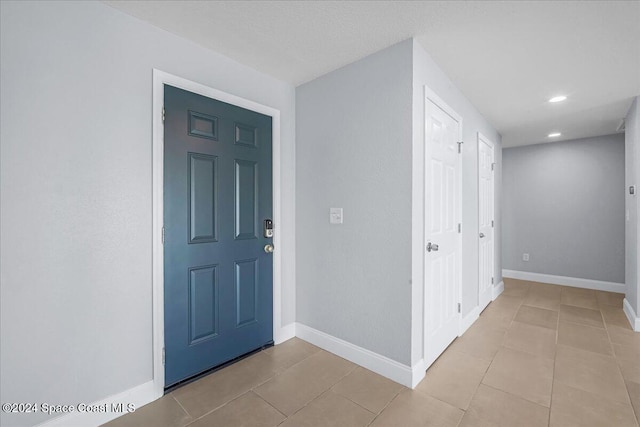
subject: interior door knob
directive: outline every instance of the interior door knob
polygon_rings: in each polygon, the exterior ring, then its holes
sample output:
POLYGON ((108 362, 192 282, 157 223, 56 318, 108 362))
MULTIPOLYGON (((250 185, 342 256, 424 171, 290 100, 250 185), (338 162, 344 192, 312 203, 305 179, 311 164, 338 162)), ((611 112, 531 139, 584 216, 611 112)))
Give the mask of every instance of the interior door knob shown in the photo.
POLYGON ((426 248, 427 250, 427 252, 436 251, 440 250, 439 249, 439 247, 437 244, 433 244, 430 242, 429 241, 426 248))
POLYGON ((481 232, 479 235, 480 238, 484 238, 485 236, 485 234, 481 232))
POLYGON ((266 253, 272 253, 274 250, 274 246, 271 244, 266 244, 264 247, 265 254, 266 253))

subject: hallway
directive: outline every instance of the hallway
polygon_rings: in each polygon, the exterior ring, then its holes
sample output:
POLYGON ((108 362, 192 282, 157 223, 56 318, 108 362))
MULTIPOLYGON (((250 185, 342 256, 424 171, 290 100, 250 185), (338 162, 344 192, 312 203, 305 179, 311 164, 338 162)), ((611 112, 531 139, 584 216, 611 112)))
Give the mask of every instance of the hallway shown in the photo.
POLYGON ((177 390, 133 413, 105 424, 110 427, 153 426, 161 427, 250 426, 489 426, 637 426, 640 410, 640 334, 633 333, 621 308, 623 295, 605 292, 505 279, 505 290, 481 315, 471 328, 441 355, 415 390, 411 390, 296 338, 261 352, 177 390))

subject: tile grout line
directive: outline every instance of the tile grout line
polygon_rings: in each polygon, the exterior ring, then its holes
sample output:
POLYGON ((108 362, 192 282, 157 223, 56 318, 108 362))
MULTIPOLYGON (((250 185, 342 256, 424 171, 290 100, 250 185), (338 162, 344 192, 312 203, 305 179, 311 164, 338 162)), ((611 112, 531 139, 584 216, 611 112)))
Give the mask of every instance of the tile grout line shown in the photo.
MULTIPOLYGON (((189 416, 189 418, 193 419, 192 415, 188 412, 180 402, 171 394, 171 398, 178 404, 187 416, 189 416)), ((189 423, 185 424, 186 427, 188 425, 192 422, 190 421, 189 423)))
MULTIPOLYGON (((354 364, 354 363, 340 357, 341 356, 333 355, 335 356, 340 358, 354 365, 351 370, 341 377, 334 383, 332 384, 325 390, 307 402, 301 407, 285 419, 283 422, 287 419, 295 415, 328 391, 338 383, 357 369, 358 365, 354 364)), ((332 355, 333 353, 326 352, 332 355)))
POLYGON ((627 381, 622 373, 622 371, 618 362, 618 357, 616 356, 615 349, 611 340, 608 326, 606 322, 602 313, 601 307, 599 307, 599 311, 603 319, 603 322, 605 326, 605 329, 609 342, 613 355, 618 372, 623 381, 629 402, 630 405, 633 412, 636 417, 638 423, 640 423, 640 420, 638 420, 638 416, 635 412, 635 408, 633 405, 633 401, 630 394, 628 384, 627 386, 627 381))
MULTIPOLYGON (((339 383, 336 383, 327 390, 351 402, 370 413, 374 415, 374 419, 379 413, 381 413, 384 408, 378 413, 376 413, 360 404, 349 397, 342 394, 338 392, 333 390, 333 388, 339 383)), ((391 400, 398 394, 403 390, 401 388, 393 397, 391 400)))
POLYGON ((268 401, 258 394, 252 390, 248 391, 254 393, 257 397, 275 410, 283 416, 284 416, 284 418, 282 422, 277 425, 279 425, 288 419, 288 416, 281 411, 268 401))
POLYGON ((551 416, 553 404, 553 394, 555 381, 556 367, 558 350, 559 340, 559 335, 560 313, 560 307, 558 307, 558 314, 556 324, 556 346, 554 356, 554 361, 552 379, 549 406, 548 421, 547 425, 550 426, 551 424, 551 416))
POLYGON ((367 427, 372 425, 375 421, 391 404, 391 403, 395 401, 403 390, 401 389, 384 407, 379 413, 375 415, 375 416, 367 426, 367 427))
MULTIPOLYGON (((462 420, 471 406, 471 404, 479 389, 480 385, 484 385, 493 389, 495 388, 483 382, 486 376, 494 362, 498 352, 501 350, 499 348, 497 352, 492 356, 491 360, 486 369, 475 390, 470 399, 469 404, 466 410, 464 410, 464 415, 460 420, 458 424, 462 423, 462 420)), ((521 303, 517 308, 516 312, 513 317, 506 330, 499 347, 502 347, 504 342, 506 338, 507 333, 520 308, 523 304, 529 291, 530 285, 521 303)))
MULTIPOLYGON (((186 427, 216 411, 222 408, 228 404, 238 399, 248 393, 252 392, 258 397, 272 406, 272 405, 256 392, 254 390, 272 379, 280 375, 285 372, 289 369, 321 351, 323 349, 318 349, 318 350, 307 356, 302 359, 289 367, 286 368, 281 372, 272 371, 273 375, 270 376, 263 381, 250 388, 244 392, 234 397, 209 411, 197 418, 195 418, 184 427, 186 427)), ((174 400, 176 400, 189 416, 193 418, 180 403, 177 398, 174 397, 174 400)), ((274 407, 278 412, 285 416, 285 421, 288 417, 286 415, 274 407)), ((256 354, 267 354, 260 352, 256 354)))

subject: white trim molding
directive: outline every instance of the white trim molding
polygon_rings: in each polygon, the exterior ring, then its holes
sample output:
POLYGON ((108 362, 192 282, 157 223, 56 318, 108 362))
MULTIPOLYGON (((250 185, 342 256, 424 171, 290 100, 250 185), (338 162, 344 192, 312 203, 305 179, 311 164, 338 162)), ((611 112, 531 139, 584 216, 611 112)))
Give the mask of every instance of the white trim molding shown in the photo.
MULTIPOLYGON (((280 111, 271 107, 155 69, 153 69, 153 89, 152 112, 153 133, 152 150, 152 255, 153 373, 153 381, 157 398, 163 395, 165 386, 163 358, 164 338, 164 269, 163 246, 161 238, 164 219, 163 205, 164 131, 162 120, 162 111, 164 103, 164 86, 168 85, 272 117, 272 157, 273 191, 273 221, 277 229, 282 229, 281 194, 281 126, 280 111)), ((290 326, 283 328, 282 321, 282 288, 282 237, 281 233, 274 234, 273 270, 273 341, 279 343, 291 338, 294 327, 290 326)))
POLYGON ((300 323, 296 323, 296 336, 327 351, 343 358, 401 384, 411 388, 415 387, 425 374, 425 370, 419 362, 415 367, 408 366, 386 357, 333 336, 300 323), (422 371, 422 377, 419 376, 422 371))
POLYGON ((37 425, 36 427, 56 427, 79 426, 99 426, 121 416, 128 412, 111 412, 112 405, 117 404, 123 404, 123 408, 127 408, 127 405, 132 404, 135 410, 161 397, 157 395, 155 386, 153 381, 150 381, 125 391, 90 404, 90 406, 102 406, 108 409, 106 412, 81 412, 77 410, 55 418, 37 425))
POLYGON ((295 322, 284 326, 278 330, 277 335, 274 335, 274 344, 277 345, 282 343, 296 336, 296 326, 295 322))
POLYGON ((460 325, 459 332, 458 336, 462 336, 475 321, 479 318, 480 312, 479 308, 480 307, 476 306, 466 315, 461 319, 460 325))
POLYGON ((494 300, 503 293, 504 289, 504 282, 502 279, 499 283, 492 288, 492 301, 496 301, 494 300))
POLYGON ((624 283, 620 283, 570 277, 528 272, 503 269, 503 277, 509 278, 546 283, 581 288, 621 293, 625 294, 626 286, 624 283))
POLYGON ((417 363, 412 366, 412 377, 411 384, 410 388, 414 389, 424 378, 426 374, 427 367, 424 359, 420 359, 417 363))
POLYGON ((627 299, 625 298, 623 302, 623 310, 633 330, 640 333, 640 319, 627 299))

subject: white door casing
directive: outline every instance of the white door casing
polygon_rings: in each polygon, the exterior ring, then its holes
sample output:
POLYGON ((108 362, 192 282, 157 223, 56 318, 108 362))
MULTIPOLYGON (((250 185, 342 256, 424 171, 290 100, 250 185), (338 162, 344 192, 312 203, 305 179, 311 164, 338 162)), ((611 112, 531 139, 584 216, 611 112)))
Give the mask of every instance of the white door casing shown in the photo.
POLYGON ((492 293, 495 261, 494 242, 494 150, 494 144, 478 131, 478 202, 479 234, 478 238, 479 250, 479 310, 482 311, 492 299, 492 293))
POLYGON ((425 230, 424 319, 424 358, 427 368, 434 361, 458 335, 460 318, 459 312, 461 275, 461 236, 459 227, 461 215, 461 166, 460 155, 462 136, 462 118, 432 92, 425 88, 425 205, 425 230))
MULTIPOLYGON (((162 119, 162 111, 164 103, 164 85, 166 84, 247 109, 261 113, 272 117, 273 207, 273 222, 276 228, 281 222, 281 184, 280 139, 281 128, 280 110, 177 76, 153 68, 153 88, 152 111, 153 133, 152 154, 153 170, 152 245, 152 312, 153 334, 152 344, 153 348, 153 383, 156 399, 163 395, 165 383, 164 368, 164 257, 162 238, 162 229, 164 222, 164 199, 163 195, 164 163, 164 127, 162 119)), ((282 315, 281 294, 282 268, 281 233, 274 233, 273 271, 273 343, 278 344, 293 336, 281 323, 282 315)))

